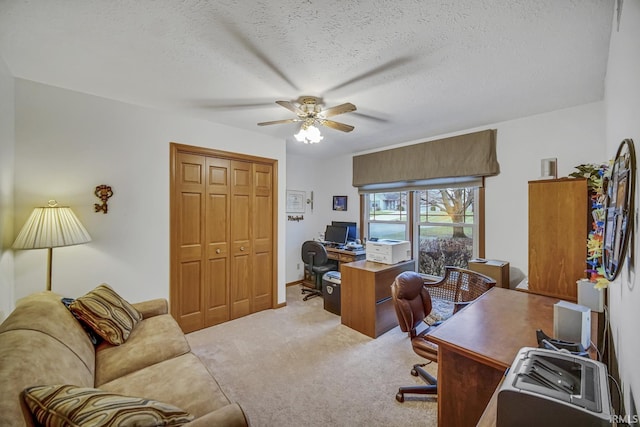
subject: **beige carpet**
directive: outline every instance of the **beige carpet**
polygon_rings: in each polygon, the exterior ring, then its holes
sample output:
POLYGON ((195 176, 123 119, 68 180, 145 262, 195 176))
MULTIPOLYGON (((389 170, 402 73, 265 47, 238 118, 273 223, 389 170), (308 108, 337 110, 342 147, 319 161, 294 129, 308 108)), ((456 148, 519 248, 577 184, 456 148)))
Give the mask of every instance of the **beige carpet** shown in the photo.
MULTIPOLYGON (((189 334, 187 338, 192 348, 215 376, 230 400, 240 402, 254 427, 307 426, 435 426, 437 422, 437 401, 431 396, 407 396, 404 403, 398 403, 395 398, 398 386, 422 384, 422 381, 410 375, 411 365, 424 361, 412 351, 408 337, 397 327, 374 340, 341 324, 340 317, 324 310, 322 298, 317 297, 303 302, 299 286, 287 287, 287 307, 265 311, 189 334)), ((437 365, 433 363, 426 369, 435 376, 437 365)))

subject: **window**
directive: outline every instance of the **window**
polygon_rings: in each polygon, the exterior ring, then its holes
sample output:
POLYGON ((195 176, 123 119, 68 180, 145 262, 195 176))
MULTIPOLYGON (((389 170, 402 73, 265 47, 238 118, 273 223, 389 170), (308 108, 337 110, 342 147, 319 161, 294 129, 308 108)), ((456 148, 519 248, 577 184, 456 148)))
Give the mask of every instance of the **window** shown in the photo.
POLYGON ((408 220, 407 199, 408 191, 396 192, 374 193, 365 194, 366 207, 365 218, 366 222, 367 238, 408 240, 408 220))
POLYGON ((418 272, 440 276, 444 275, 444 267, 448 265, 466 268, 469 260, 477 253, 477 218, 475 204, 477 189, 472 187, 466 188, 454 188, 421 190, 415 192, 417 210, 414 245, 414 254, 418 253, 418 272))
POLYGON ((481 191, 476 187, 462 187, 458 188, 426 189, 411 191, 368 193, 364 195, 365 204, 364 209, 366 238, 375 237, 385 239, 411 240, 414 256, 418 264, 418 272, 433 275, 444 276, 444 266, 451 265, 466 268, 469 260, 482 254, 480 243, 478 202, 481 191), (412 205, 406 202, 413 199, 412 205), (412 212, 409 206, 414 207, 412 212))

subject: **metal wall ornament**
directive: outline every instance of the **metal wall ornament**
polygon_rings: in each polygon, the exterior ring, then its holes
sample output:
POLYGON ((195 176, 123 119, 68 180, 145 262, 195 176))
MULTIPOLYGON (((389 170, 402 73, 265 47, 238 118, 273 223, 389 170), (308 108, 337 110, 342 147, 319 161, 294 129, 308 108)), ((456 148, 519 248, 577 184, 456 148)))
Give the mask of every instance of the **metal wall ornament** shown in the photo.
POLYGON ((95 189, 94 194, 100 199, 102 203, 98 203, 94 204, 95 212, 102 212, 106 215, 108 211, 108 207, 107 202, 109 198, 113 196, 113 192, 110 186, 104 185, 98 185, 95 189))
POLYGON ((632 238, 635 218, 635 200, 636 158, 634 144, 631 139, 625 139, 621 143, 617 151, 608 180, 605 183, 605 227, 602 257, 603 263, 604 275, 609 281, 613 281, 618 275, 624 262, 632 238))

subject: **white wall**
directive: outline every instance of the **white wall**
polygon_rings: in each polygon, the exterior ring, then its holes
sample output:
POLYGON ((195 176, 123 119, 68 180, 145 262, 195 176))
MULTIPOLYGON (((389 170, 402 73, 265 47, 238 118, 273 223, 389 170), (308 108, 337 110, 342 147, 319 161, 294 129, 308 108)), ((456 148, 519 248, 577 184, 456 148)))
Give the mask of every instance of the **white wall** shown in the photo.
MULTIPOLYGON (((626 138, 632 138, 635 144, 637 159, 640 139, 640 1, 624 1, 619 32, 614 12, 614 19, 611 37, 605 89, 606 133, 606 146, 608 158, 613 158, 621 141, 626 138)), ((618 361, 626 411, 632 415, 638 414, 637 410, 640 406, 640 344, 637 329, 640 324, 640 286, 636 271, 631 271, 630 275, 624 266, 621 276, 609 286, 609 306, 613 339, 618 361)), ((636 270, 639 263, 640 239, 636 233, 634 245, 634 263, 636 270)), ((637 178, 636 180, 636 222, 640 195, 637 178)))
POLYGON ((15 116, 14 89, 14 80, 0 57, 0 323, 14 307, 14 256, 11 247, 14 236, 13 228, 14 190, 14 166, 15 132, 14 126, 15 116))
MULTIPOLYGON (((16 83, 15 222, 16 231, 20 229, 33 207, 44 206, 49 198, 72 207, 94 239, 90 244, 53 249, 53 290, 64 295, 79 296, 102 282, 109 283, 126 298, 132 301, 169 296, 169 143, 174 142, 277 159, 279 183, 278 194, 279 212, 284 212, 284 191, 286 180, 286 157, 285 142, 250 132, 71 91, 18 79, 16 83), (94 213, 94 203, 100 202, 93 193, 96 186, 101 184, 111 185, 115 194, 109 201, 109 214, 94 213)), ((30 250, 17 252, 15 256, 15 278, 16 298, 45 289, 46 267, 46 250, 30 250)), ((278 256, 278 302, 285 302, 284 257, 278 256)), ((285 217, 279 214, 278 231, 278 253, 285 253, 285 217)))
POLYGON ((303 267, 300 250, 303 242, 319 237, 319 233, 324 233, 326 225, 333 221, 346 221, 359 223, 359 206, 357 190, 351 186, 352 174, 352 161, 351 156, 343 156, 339 158, 316 160, 311 153, 310 157, 287 155, 287 189, 292 190, 305 191, 308 198, 313 190, 314 203, 313 212, 307 204, 303 222, 287 221, 286 260, 286 283, 294 282, 303 278, 303 267), (348 196, 347 211, 332 211, 333 195, 348 196))

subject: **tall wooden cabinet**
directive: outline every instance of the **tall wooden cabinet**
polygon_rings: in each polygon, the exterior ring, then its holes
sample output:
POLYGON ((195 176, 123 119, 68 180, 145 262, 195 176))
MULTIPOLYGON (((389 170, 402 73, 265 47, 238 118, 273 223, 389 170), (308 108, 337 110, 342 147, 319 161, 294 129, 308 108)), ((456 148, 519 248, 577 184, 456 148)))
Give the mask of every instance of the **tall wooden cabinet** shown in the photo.
POLYGON ((186 333, 273 307, 276 278, 276 241, 275 160, 254 157, 176 144, 171 144, 171 270, 170 299, 171 313, 186 333))
POLYGON ((560 178, 562 179, 529 181, 529 228, 528 291, 572 301, 577 301, 577 290, 576 281, 586 277, 587 238, 589 226, 589 197, 586 179, 560 178))

